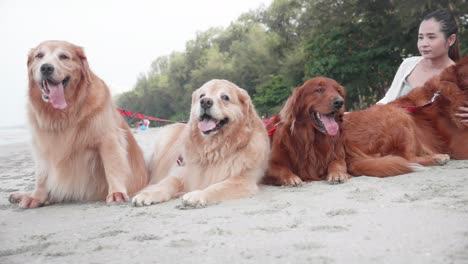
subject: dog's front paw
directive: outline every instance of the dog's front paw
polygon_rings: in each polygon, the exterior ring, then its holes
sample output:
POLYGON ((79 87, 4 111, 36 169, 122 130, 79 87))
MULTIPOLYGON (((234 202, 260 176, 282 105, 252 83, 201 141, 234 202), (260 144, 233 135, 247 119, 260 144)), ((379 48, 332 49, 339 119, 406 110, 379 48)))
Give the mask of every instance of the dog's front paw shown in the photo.
POLYGON ((333 184, 338 184, 343 183, 350 179, 352 176, 347 173, 343 172, 339 172, 335 173, 330 173, 327 175, 327 179, 328 183, 333 184))
POLYGON ((435 154, 433 157, 433 161, 435 165, 440 165, 438 166, 446 165, 450 159, 450 156, 446 154, 435 154))
POLYGON ((110 204, 111 203, 119 203, 128 202, 129 200, 128 194, 127 193, 119 192, 115 192, 108 194, 106 198, 106 203, 110 204))
POLYGON ((135 196, 132 200, 132 204, 137 207, 144 206, 148 206, 150 205, 160 203, 169 200, 169 198, 168 197, 164 197, 163 193, 159 192, 141 192, 135 196))
POLYGON ((19 203, 28 195, 21 193, 14 193, 9 196, 9 202, 13 204, 18 203, 19 203))
POLYGON ((199 208, 205 207, 207 204, 207 200, 205 196, 203 191, 199 190, 194 191, 190 192, 182 196, 182 204, 184 207, 199 208))
POLYGON ((297 187, 302 186, 303 182, 300 177, 296 176, 297 175, 293 175, 290 177, 286 177, 288 178, 281 179, 281 185, 284 186, 288 186, 297 187))
POLYGON ((44 200, 39 199, 31 196, 33 195, 29 193, 16 193, 10 195, 9 198, 10 203, 19 203, 19 207, 25 209, 30 209, 40 207, 48 203, 44 200))

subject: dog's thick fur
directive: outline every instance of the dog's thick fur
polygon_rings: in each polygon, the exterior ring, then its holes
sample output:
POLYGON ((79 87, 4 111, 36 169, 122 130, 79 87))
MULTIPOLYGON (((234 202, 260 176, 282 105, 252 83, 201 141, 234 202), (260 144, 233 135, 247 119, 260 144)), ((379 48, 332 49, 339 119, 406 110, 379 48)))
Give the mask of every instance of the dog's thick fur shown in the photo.
POLYGON ((21 208, 32 208, 51 203, 66 201, 106 200, 108 202, 120 202, 128 200, 128 195, 137 192, 147 184, 148 178, 143 154, 127 125, 116 109, 106 84, 91 71, 83 51, 80 47, 64 41, 46 41, 30 51, 27 62, 29 78, 28 118, 32 136, 33 155, 36 163, 35 175, 36 179, 35 190, 31 193, 17 193, 10 196, 10 202, 20 202, 21 208))
POLYGON ((343 182, 350 178, 346 168, 344 148, 342 142, 341 124, 344 111, 344 102, 345 92, 344 88, 331 78, 318 77, 309 80, 300 87, 296 89, 288 99, 280 113, 272 118, 270 123, 267 127, 268 131, 273 131, 271 156, 267 173, 263 180, 265 184, 282 185, 300 185, 304 181, 326 180, 333 184, 343 182))
POLYGON ((423 168, 419 166, 444 165, 450 158, 457 159, 468 159, 468 129, 455 114, 458 107, 463 106, 468 99, 468 56, 458 63, 446 69, 438 76, 428 81, 421 87, 416 88, 406 95, 386 105, 377 105, 365 110, 353 112, 345 116, 344 129, 346 152, 349 172, 353 175, 363 175, 384 177, 398 175, 414 171, 423 168), (436 92, 440 92, 434 103, 422 108, 418 108, 412 113, 401 107, 408 106, 422 106, 429 102, 436 92))
POLYGON ((147 205, 164 202, 183 194, 182 199, 183 205, 189 207, 200 207, 230 199, 245 197, 256 192, 258 182, 264 174, 267 166, 269 154, 269 139, 263 123, 257 114, 247 92, 226 80, 213 80, 208 82, 194 92, 192 96, 192 106, 188 124, 177 124, 168 126, 162 129, 158 137, 155 151, 150 164, 151 172, 151 184, 133 198, 133 205, 138 206, 147 205))

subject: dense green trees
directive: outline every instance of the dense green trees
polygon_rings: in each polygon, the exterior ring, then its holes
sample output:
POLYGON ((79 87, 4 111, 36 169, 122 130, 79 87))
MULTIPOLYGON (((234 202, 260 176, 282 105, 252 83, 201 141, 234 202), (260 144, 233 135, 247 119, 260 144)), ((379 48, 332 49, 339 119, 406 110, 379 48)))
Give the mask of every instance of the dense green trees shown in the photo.
POLYGON ((467 0, 440 1, 400 0, 274 0, 270 6, 243 14, 226 29, 214 28, 197 34, 196 38, 187 42, 185 51, 158 58, 153 63, 149 72, 139 77, 133 90, 118 96, 117 104, 123 108, 155 116, 177 120, 186 120, 188 117, 192 91, 207 81, 214 78, 230 80, 248 91, 252 98, 259 114, 267 116, 275 113, 290 94, 292 88, 299 86, 307 79, 317 76, 325 76, 335 79, 347 88, 347 109, 356 109, 365 107, 382 97, 389 85, 403 57, 419 54, 416 45, 418 27, 421 19, 427 12, 440 8, 450 9, 457 17, 461 30, 460 35, 462 54, 468 54, 468 9, 467 0))

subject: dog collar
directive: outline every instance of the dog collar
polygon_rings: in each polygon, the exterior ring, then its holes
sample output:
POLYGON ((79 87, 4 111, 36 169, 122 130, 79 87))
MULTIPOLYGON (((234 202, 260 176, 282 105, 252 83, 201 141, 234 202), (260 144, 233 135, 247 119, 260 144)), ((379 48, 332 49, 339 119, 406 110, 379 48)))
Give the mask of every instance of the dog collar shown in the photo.
POLYGON ((437 91, 433 96, 430 101, 423 105, 417 106, 401 106, 401 108, 403 108, 407 110, 408 112, 412 113, 416 111, 426 107, 432 105, 436 99, 440 94, 440 91, 437 91))

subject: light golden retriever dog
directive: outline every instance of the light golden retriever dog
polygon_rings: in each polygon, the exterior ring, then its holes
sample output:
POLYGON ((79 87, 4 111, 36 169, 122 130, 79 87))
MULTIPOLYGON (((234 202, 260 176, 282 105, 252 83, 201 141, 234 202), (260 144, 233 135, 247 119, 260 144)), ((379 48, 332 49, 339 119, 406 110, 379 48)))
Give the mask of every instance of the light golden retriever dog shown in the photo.
POLYGON ((31 51, 28 57, 29 90, 28 115, 32 136, 33 154, 36 166, 35 175, 36 179, 35 188, 32 193, 15 193, 10 196, 10 203, 19 202, 21 208, 33 208, 52 203, 67 201, 105 200, 109 203, 128 201, 130 195, 137 192, 147 184, 147 172, 143 155, 129 128, 117 111, 106 84, 91 71, 83 51, 80 47, 64 41, 45 41, 31 51))
POLYGON ((182 204, 186 207, 201 207, 226 200, 245 197, 255 193, 258 189, 257 184, 264 174, 267 167, 270 149, 268 135, 263 123, 257 114, 251 101, 246 91, 225 80, 211 80, 193 93, 190 119, 187 125, 181 124, 170 125, 160 131, 156 148, 151 161, 151 183, 132 199, 134 206, 141 206, 164 202, 182 195, 182 204))

